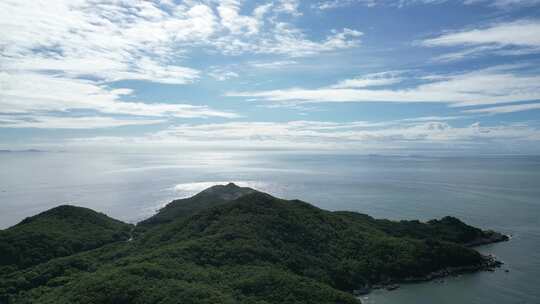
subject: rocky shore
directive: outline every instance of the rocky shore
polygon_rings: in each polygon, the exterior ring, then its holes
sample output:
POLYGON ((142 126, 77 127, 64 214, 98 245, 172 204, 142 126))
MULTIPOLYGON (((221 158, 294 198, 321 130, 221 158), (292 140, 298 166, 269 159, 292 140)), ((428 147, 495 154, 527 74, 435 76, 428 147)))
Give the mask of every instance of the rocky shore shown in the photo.
POLYGON ((486 236, 474 240, 465 244, 465 246, 470 247, 474 247, 489 244, 507 241, 510 239, 509 236, 496 232, 492 231, 488 231, 486 236))
POLYGON ((398 283, 409 283, 424 282, 442 278, 452 276, 460 275, 460 274, 476 272, 481 271, 492 271, 504 264, 500 261, 496 260, 495 256, 487 255, 484 262, 480 264, 476 265, 457 267, 450 267, 434 272, 428 274, 424 276, 418 277, 410 277, 403 280, 398 283))
MULTIPOLYGON (((462 274, 483 271, 493 271, 503 265, 503 262, 499 261, 493 255, 486 255, 484 261, 481 263, 476 265, 457 267, 448 267, 435 272, 430 273, 426 275, 418 277, 409 277, 399 281, 390 281, 378 284, 360 287, 360 288, 353 291, 354 296, 359 296, 369 294, 372 290, 385 289, 389 291, 394 290, 399 288, 401 284, 426 282, 447 277, 460 275, 462 274)), ((466 244, 467 247, 474 247, 488 244, 501 242, 510 240, 509 236, 496 232, 490 231, 490 235, 486 237, 477 239, 466 244)))

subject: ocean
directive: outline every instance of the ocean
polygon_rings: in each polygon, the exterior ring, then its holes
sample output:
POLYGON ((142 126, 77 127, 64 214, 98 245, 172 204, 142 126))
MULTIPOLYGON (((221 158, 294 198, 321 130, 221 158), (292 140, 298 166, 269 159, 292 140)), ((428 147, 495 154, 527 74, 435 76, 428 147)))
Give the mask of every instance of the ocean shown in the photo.
POLYGON ((326 210, 349 210, 368 214, 378 218, 427 220, 448 215, 455 216, 470 224, 486 229, 492 229, 512 236, 510 242, 489 245, 477 248, 482 252, 493 254, 506 264, 497 271, 463 275, 434 282, 406 285, 394 291, 376 291, 361 298, 364 303, 389 304, 502 303, 507 304, 540 303, 540 198, 540 156, 439 157, 359 155, 271 152, 208 152, 186 151, 177 153, 130 153, 0 152, 0 228, 6 228, 29 216, 61 204, 72 204, 91 208, 122 220, 135 223, 149 216, 172 199, 190 196, 214 184, 234 182, 242 186, 249 186, 282 198, 304 200, 326 210))

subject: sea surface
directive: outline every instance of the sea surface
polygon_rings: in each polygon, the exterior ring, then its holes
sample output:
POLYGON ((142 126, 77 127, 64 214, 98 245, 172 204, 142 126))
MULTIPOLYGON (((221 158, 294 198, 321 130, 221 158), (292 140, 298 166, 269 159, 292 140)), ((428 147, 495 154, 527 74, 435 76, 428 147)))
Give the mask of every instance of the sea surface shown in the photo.
POLYGON ((494 254, 505 263, 501 270, 459 276, 438 281, 404 286, 394 291, 376 291, 362 298, 364 303, 388 304, 457 303, 500 304, 540 303, 540 157, 526 156, 469 157, 371 156, 265 152, 229 152, 225 153, 193 152, 158 154, 117 153, 111 154, 99 153, 3 152, 0 156, 0 228, 10 227, 26 217, 55 206, 68 203, 91 208, 125 221, 136 222, 149 216, 172 199, 190 196, 214 184, 232 182, 264 191, 279 197, 290 199, 298 198, 329 210, 348 210, 366 213, 378 218, 427 220, 448 215, 456 216, 470 224, 512 235, 512 241, 480 247, 481 252, 494 254))

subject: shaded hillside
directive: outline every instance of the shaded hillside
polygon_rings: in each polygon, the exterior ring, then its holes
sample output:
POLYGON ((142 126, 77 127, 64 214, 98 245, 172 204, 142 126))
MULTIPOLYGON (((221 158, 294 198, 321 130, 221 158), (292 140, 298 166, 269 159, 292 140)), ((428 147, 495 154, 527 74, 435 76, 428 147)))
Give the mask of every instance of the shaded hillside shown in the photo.
POLYGON ((436 239, 461 244, 468 247, 484 244, 508 240, 507 236, 490 230, 486 231, 480 229, 466 224, 454 217, 447 216, 439 220, 436 219, 423 223, 417 220, 412 220, 392 221, 384 219, 375 219, 367 215, 353 212, 344 212, 341 211, 333 213, 348 217, 356 221, 364 222, 368 225, 395 237, 407 237, 426 240, 431 239, 436 239))
POLYGON ((105 215, 86 208, 64 205, 49 210, 40 214, 25 219, 13 227, 0 231, 0 273, 15 269, 24 268, 44 262, 57 257, 67 256, 79 252, 96 248, 109 243, 127 239, 132 226, 111 218, 105 215))
POLYGON ((0 279, 0 301, 11 303, 255 303, 361 303, 350 293, 354 289, 381 283, 387 283, 425 277, 432 273, 451 267, 477 269, 489 267, 491 261, 466 245, 472 240, 489 234, 452 218, 424 223, 414 221, 400 222, 376 220, 368 216, 351 212, 329 212, 298 200, 286 201, 263 193, 229 184, 204 191, 191 199, 176 201, 175 209, 163 209, 160 213, 167 214, 166 220, 146 225, 145 232, 131 242, 117 242, 97 249, 50 261, 22 271, 14 271, 0 279), (178 217, 171 216, 170 210, 174 210, 178 217), (187 208, 190 203, 195 209, 187 208), (248 193, 238 195, 242 190, 248 193))

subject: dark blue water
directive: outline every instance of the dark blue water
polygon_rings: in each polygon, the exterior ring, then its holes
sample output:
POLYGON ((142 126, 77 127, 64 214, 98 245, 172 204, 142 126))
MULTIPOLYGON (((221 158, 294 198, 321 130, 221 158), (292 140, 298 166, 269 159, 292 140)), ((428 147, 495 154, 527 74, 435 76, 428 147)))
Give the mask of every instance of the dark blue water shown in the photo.
POLYGON ((540 303, 540 192, 540 157, 456 157, 450 158, 400 157, 268 153, 223 153, 184 152, 176 154, 91 154, 69 153, 0 153, 0 229, 14 224, 26 217, 60 204, 68 203, 89 207, 125 221, 135 222, 149 216, 162 205, 174 198, 189 196, 215 183, 236 182, 241 185, 250 186, 283 198, 299 198, 325 209, 358 211, 380 218, 425 220, 446 215, 456 216, 473 225, 496 230, 514 236, 510 242, 491 245, 480 248, 482 252, 494 254, 505 263, 503 270, 467 275, 436 282, 404 286, 393 292, 375 292, 363 298, 363 302, 380 304, 397 303, 540 303))

